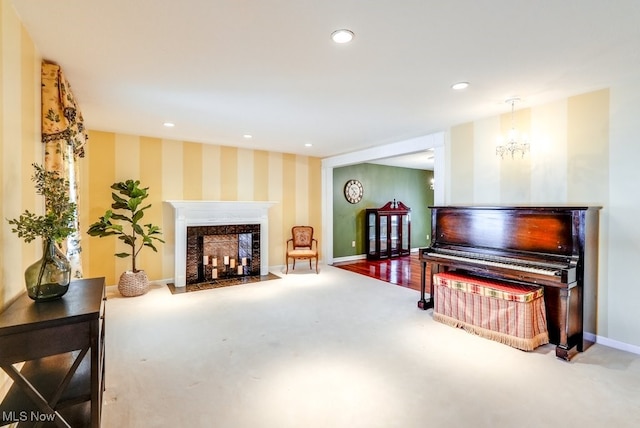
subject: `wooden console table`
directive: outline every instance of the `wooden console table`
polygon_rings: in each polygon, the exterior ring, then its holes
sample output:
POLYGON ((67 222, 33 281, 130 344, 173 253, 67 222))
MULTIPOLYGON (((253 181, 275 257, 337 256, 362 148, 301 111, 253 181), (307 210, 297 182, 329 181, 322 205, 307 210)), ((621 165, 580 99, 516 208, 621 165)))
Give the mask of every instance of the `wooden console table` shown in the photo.
POLYGON ((102 394, 104 389, 104 338, 105 278, 74 280, 70 285, 69 290, 60 300, 36 303, 25 294, 0 313, 0 366, 14 381, 0 405, 0 426, 18 422, 18 427, 43 426, 72 427, 100 427, 102 394), (23 366, 19 371, 15 364, 23 362, 23 366))

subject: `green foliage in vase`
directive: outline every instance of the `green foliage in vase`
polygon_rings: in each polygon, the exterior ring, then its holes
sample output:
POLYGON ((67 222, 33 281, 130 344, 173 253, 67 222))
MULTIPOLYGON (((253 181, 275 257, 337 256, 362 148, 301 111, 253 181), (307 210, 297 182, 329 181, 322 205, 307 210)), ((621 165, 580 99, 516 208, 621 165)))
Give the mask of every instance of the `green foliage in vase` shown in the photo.
POLYGON ((142 207, 142 203, 148 196, 148 187, 140 188, 140 181, 129 179, 123 182, 116 182, 110 188, 120 193, 112 192, 113 202, 111 206, 112 210, 107 210, 103 216, 89 227, 88 232, 90 236, 102 237, 115 235, 127 245, 131 247, 130 252, 115 253, 116 257, 125 258, 132 257, 132 272, 138 272, 136 265, 136 257, 143 247, 148 247, 157 252, 154 241, 164 242, 160 237, 162 233, 159 227, 150 223, 142 225, 141 221, 144 216, 144 211, 152 206, 150 204, 142 207), (122 222, 125 224, 114 223, 113 220, 122 222), (121 212, 113 212, 117 209, 121 212))
POLYGON ((12 232, 16 233, 28 243, 39 237, 45 240, 52 240, 59 243, 76 231, 75 226, 76 203, 71 202, 68 195, 69 181, 59 175, 58 171, 47 171, 40 165, 33 163, 34 173, 32 180, 35 184, 36 193, 45 197, 45 207, 43 216, 26 210, 16 219, 7 219, 9 224, 13 225, 12 232))

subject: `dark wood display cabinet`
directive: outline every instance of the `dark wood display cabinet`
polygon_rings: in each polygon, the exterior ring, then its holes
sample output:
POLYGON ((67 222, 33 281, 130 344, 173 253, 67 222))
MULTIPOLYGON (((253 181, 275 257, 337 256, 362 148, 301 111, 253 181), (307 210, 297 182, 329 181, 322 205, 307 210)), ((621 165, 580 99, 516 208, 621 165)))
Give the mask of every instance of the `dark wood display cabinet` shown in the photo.
POLYGON ((99 427, 101 420, 101 405, 104 388, 105 362, 104 344, 105 336, 105 278, 95 278, 72 281, 68 291, 60 300, 36 303, 25 294, 21 296, 0 314, 0 366, 13 381, 0 405, 0 426, 15 423, 20 427, 99 427))
POLYGON ((373 259, 375 260, 408 255, 410 254, 410 234, 411 224, 410 213, 411 209, 399 201, 394 201, 386 203, 382 208, 366 209, 366 225, 365 236, 367 237, 366 248, 367 259, 373 259))

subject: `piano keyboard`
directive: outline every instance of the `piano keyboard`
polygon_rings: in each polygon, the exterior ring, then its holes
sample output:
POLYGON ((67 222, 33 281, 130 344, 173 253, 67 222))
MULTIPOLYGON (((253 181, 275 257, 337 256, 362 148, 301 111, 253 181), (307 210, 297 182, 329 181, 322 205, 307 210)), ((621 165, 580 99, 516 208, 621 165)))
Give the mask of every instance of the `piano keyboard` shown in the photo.
POLYGON ((461 253, 462 255, 447 253, 439 251, 431 253, 433 255, 442 258, 466 262, 470 262, 490 266, 511 269, 549 276, 560 276, 560 270, 563 266, 548 266, 528 264, 522 264, 521 261, 515 262, 505 257, 493 256, 483 254, 481 259, 479 256, 473 253, 461 253))

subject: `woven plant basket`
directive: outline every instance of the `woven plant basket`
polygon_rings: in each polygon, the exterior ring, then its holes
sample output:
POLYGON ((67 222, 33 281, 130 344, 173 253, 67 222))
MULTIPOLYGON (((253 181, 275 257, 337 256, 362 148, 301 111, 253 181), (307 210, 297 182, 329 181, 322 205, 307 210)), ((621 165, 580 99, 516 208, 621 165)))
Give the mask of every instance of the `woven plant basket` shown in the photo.
POLYGON ((121 295, 128 297, 132 297, 145 294, 149 289, 149 281, 145 271, 141 270, 136 272, 128 271, 124 272, 120 277, 118 284, 118 289, 121 295))

